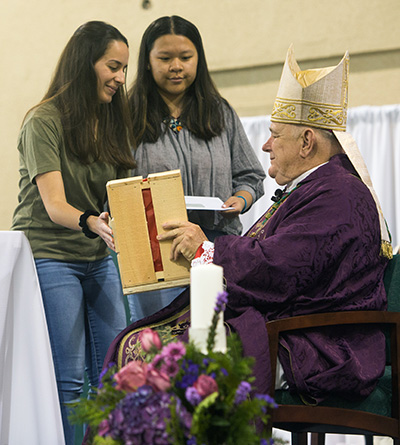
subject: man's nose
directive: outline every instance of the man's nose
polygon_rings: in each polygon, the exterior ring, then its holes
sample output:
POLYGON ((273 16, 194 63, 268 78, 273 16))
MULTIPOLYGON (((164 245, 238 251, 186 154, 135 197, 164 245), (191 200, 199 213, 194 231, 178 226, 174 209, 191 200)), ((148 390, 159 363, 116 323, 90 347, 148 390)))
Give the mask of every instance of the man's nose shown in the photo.
POLYGON ((262 149, 262 151, 267 152, 271 150, 271 137, 263 144, 262 149))

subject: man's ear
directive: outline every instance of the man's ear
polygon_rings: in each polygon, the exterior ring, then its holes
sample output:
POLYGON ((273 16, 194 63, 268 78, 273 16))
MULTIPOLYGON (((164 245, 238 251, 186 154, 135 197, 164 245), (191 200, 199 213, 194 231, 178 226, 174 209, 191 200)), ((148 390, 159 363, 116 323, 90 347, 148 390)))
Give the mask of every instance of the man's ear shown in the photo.
POLYGON ((315 145, 316 139, 316 135, 313 129, 309 128, 306 128, 303 132, 301 139, 302 147, 301 145, 300 156, 303 158, 307 158, 312 152, 315 145))

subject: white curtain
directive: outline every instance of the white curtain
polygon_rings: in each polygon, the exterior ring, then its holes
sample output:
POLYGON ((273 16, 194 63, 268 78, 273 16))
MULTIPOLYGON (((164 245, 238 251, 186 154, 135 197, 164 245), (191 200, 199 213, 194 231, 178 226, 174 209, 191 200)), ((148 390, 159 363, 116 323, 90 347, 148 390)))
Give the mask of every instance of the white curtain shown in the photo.
MULTIPOLYGON (((380 201, 392 238, 394 249, 400 242, 400 186, 400 170, 400 105, 389 105, 378 107, 366 106, 348 109, 347 131, 352 134, 356 141, 367 165, 373 184, 380 201)), ((267 171, 269 164, 269 156, 260 149, 269 136, 270 116, 241 117, 244 128, 253 147, 258 157, 267 171)), ((272 204, 271 197, 278 186, 270 177, 265 180, 265 195, 255 203, 250 211, 241 216, 245 232, 260 215, 272 204)))

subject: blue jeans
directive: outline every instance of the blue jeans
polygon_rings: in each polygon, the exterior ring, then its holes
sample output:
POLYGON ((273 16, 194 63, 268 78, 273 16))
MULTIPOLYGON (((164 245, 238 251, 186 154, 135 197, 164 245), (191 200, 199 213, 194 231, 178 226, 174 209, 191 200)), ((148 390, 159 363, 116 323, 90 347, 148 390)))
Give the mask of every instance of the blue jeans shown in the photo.
POLYGON ((35 259, 43 299, 55 370, 66 445, 74 445, 75 427, 69 423, 68 416, 71 411, 71 404, 78 401, 83 391, 85 370, 86 370, 90 386, 97 387, 99 383, 99 377, 107 350, 110 344, 120 331, 126 327, 126 317, 122 290, 118 273, 110 255, 104 259, 93 262, 66 262, 50 259, 35 259))
MULTIPOLYGON (((185 287, 176 287, 174 288, 170 288, 127 295, 127 299, 130 312, 130 321, 133 323, 141 319, 151 315, 167 306, 181 293, 187 288, 185 287)), ((203 231, 209 240, 213 242, 218 236, 225 235, 225 233, 219 231, 203 229, 203 231)))
POLYGON ((173 288, 169 288, 127 295, 127 299, 130 312, 130 321, 133 323, 141 319, 151 315, 167 306, 181 293, 187 288, 185 287, 175 287, 173 288))

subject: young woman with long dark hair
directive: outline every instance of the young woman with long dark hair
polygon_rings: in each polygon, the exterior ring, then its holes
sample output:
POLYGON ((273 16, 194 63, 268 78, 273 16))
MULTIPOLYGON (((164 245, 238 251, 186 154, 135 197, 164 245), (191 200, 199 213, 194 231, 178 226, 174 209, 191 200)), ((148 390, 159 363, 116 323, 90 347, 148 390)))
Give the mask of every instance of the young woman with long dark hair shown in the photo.
POLYGON ((74 444, 74 428, 68 421, 70 406, 79 399, 83 389, 85 368, 92 386, 98 386, 99 376, 107 349, 112 340, 126 325, 126 316, 119 276, 107 247, 114 249, 112 231, 108 224, 109 214, 104 211, 107 181, 128 176, 135 163, 131 153, 132 135, 124 84, 129 55, 127 39, 113 26, 99 21, 91 21, 78 28, 67 44, 60 58, 49 88, 41 102, 30 110, 25 117, 19 136, 18 147, 20 154, 20 180, 19 203, 14 214, 12 229, 24 231, 31 244, 41 289, 49 332, 60 401, 66 444, 74 444))
MULTIPOLYGON (((134 132, 138 142, 135 152, 137 167, 132 174, 145 177, 151 173, 180 169, 185 195, 219 197, 226 206, 234 209, 219 212, 209 211, 188 211, 189 221, 200 225, 211 241, 221 235, 239 235, 243 229, 238 215, 248 210, 264 193, 263 184, 265 173, 248 140, 238 116, 228 102, 222 98, 212 80, 208 69, 201 36, 195 24, 179 16, 166 16, 153 21, 145 31, 141 41, 136 79, 128 92, 134 132)), ((132 322, 151 314, 170 302, 180 290, 174 290, 128 296, 132 322)))

